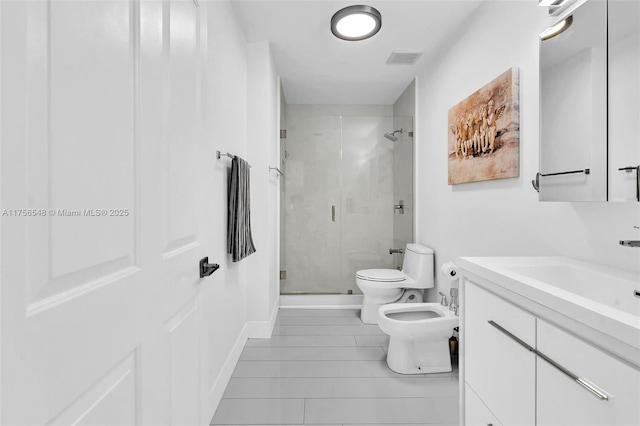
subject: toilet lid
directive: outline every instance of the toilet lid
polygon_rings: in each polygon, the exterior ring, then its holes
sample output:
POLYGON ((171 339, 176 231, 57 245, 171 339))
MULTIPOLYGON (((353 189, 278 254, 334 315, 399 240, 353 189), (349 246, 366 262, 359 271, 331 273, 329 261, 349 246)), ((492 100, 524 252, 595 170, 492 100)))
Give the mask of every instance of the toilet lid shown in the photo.
POLYGON ((397 282, 406 280, 406 275, 401 271, 393 269, 370 269, 366 270, 362 270, 357 272, 356 276, 359 278, 370 281, 389 282, 397 282))

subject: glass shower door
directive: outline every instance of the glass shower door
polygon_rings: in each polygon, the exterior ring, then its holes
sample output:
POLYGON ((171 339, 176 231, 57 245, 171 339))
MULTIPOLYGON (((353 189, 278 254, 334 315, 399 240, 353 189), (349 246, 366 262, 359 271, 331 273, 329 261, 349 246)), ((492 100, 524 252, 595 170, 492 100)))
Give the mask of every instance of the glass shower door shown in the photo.
POLYGON ((282 188, 284 227, 281 255, 281 264, 285 265, 286 277, 281 280, 281 294, 326 294, 345 293, 340 281, 341 249, 340 192, 341 136, 341 121, 339 116, 319 116, 295 115, 287 117, 287 134, 283 164, 285 175, 282 188))
POLYGON ((285 176, 281 182, 281 271, 281 294, 337 294, 360 293, 355 281, 356 271, 363 269, 400 267, 403 255, 389 253, 389 248, 403 248, 413 238, 413 123, 411 117, 357 116, 332 116, 310 115, 302 108, 286 114, 287 138, 282 140, 283 161, 282 166, 285 176), (404 205, 402 209, 395 208, 400 204, 404 205))

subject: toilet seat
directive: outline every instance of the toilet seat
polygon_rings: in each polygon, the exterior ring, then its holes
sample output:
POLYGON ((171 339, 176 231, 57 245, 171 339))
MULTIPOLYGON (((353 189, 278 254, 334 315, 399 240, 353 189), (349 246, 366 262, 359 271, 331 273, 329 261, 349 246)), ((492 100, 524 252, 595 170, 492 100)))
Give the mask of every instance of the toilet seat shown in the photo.
POLYGON ((356 272, 356 277, 363 280, 377 282, 402 282, 408 280, 406 274, 399 270, 393 269, 368 269, 366 270, 361 270, 356 272))

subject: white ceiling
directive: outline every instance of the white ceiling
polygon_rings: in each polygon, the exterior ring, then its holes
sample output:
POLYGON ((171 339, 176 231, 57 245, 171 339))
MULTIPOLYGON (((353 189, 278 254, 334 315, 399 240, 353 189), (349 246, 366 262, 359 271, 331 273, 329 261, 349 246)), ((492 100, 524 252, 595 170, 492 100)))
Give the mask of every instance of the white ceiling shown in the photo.
POLYGON ((231 0, 232 5, 248 42, 266 41, 270 43, 287 102, 293 104, 393 104, 416 75, 419 69, 436 59, 438 51, 458 32, 480 5, 482 0, 387 0, 379 1, 291 0, 231 0), (382 29, 371 39, 355 42, 344 41, 334 37, 330 31, 330 19, 337 10, 353 4, 365 4, 375 7, 382 15, 382 29), (418 51, 424 53, 415 65, 387 65, 386 61, 393 50, 418 51))

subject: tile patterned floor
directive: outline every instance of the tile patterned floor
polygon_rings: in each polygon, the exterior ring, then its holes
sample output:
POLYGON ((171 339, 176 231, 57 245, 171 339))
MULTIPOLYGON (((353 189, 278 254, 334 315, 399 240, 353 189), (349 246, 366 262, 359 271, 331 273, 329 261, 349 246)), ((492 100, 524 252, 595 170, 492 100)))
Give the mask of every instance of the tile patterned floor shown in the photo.
POLYGON ((211 424, 216 425, 329 425, 333 426, 348 425, 442 426, 458 424, 458 380, 457 367, 451 373, 416 375, 403 375, 392 372, 386 365, 386 349, 389 338, 375 325, 364 325, 359 318, 359 310, 280 309, 272 339, 250 339, 246 345, 211 424))

